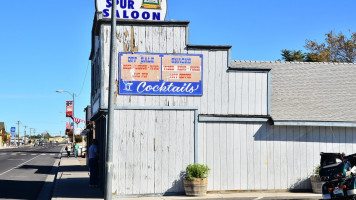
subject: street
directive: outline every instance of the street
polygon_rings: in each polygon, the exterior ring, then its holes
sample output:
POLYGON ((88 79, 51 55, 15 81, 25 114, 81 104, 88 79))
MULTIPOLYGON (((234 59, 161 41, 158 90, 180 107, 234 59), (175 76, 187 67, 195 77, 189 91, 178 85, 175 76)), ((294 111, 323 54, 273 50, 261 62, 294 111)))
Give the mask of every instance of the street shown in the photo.
POLYGON ((62 146, 55 144, 48 144, 48 145, 32 147, 34 146, 21 147, 10 149, 4 149, 0 150, 0 199, 37 199, 41 192, 48 175, 51 175, 51 171, 56 159, 59 157, 62 146))

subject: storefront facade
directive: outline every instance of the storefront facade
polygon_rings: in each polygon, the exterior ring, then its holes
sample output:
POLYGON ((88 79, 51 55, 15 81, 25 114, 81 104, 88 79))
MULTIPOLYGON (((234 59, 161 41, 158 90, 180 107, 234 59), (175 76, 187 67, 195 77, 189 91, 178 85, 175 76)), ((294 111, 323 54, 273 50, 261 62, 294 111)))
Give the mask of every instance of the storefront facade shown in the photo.
MULTIPOLYGON (((280 118, 275 121, 273 113, 279 116, 282 111, 274 111, 284 94, 284 91, 272 89, 279 78, 272 73, 278 72, 278 65, 289 65, 289 63, 276 63, 236 62, 230 60, 231 46, 189 45, 189 22, 172 21, 168 22, 126 21, 117 21, 116 78, 118 85, 117 89, 115 115, 113 193, 118 196, 183 193, 182 175, 187 165, 195 162, 207 164, 211 168, 208 191, 234 190, 307 190, 311 188, 309 178, 319 161, 319 152, 354 152, 356 145, 352 142, 356 140, 355 117, 351 114, 346 123, 323 123, 327 117, 318 122, 301 117, 296 120, 280 118), (124 52, 135 53, 202 55, 202 95, 195 96, 155 95, 122 95, 119 91, 120 85, 119 54, 124 52), (272 94, 282 92, 281 98, 272 94)), ((91 58, 92 62, 92 84, 91 99, 92 119, 95 123, 95 138, 99 140, 102 156, 105 157, 106 123, 108 92, 110 41, 110 20, 96 18, 94 22, 91 58)), ((102 160, 101 169, 105 168, 102 160)), ((350 105, 354 104, 353 98, 350 105)))

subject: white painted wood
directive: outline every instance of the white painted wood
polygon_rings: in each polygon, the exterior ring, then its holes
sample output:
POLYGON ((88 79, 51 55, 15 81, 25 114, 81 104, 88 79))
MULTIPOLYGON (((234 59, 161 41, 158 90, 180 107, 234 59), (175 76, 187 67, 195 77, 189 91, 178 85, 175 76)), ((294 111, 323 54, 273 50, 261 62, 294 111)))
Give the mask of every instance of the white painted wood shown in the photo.
POLYGON ((229 101, 233 101, 235 104, 235 109, 234 109, 236 114, 244 114, 243 110, 245 111, 245 109, 243 109, 243 108, 243 104, 246 109, 247 104, 244 104, 248 102, 248 99, 242 99, 248 97, 245 93, 243 96, 243 86, 246 84, 243 84, 243 73, 231 73, 232 75, 236 77, 235 80, 236 89, 235 94, 235 100, 233 99, 229 99, 229 101))
POLYGON ((263 77, 263 73, 257 73, 255 74, 256 78, 255 95, 256 102, 255 103, 255 110, 254 114, 257 115, 262 115, 262 100, 263 102, 262 95, 262 87, 263 77))
POLYGON ((215 68, 214 79, 215 79, 214 84, 213 82, 215 88, 214 91, 214 102, 215 108, 213 113, 220 114, 222 114, 222 97, 223 99, 222 92, 222 76, 223 70, 221 66, 222 60, 222 55, 221 51, 216 51, 218 52, 211 52, 215 54, 215 66, 212 66, 215 68))
POLYGON ((207 162, 206 162, 209 168, 211 168, 208 181, 208 190, 214 190, 214 184, 215 180, 214 171, 215 173, 214 166, 214 140, 213 135, 214 137, 213 125, 215 124, 210 123, 206 123, 207 146, 206 149, 207 162))
POLYGON ((304 181, 311 175, 307 170, 307 159, 308 155, 307 148, 307 136, 306 131, 307 133, 306 127, 300 127, 299 132, 300 130, 300 147, 299 152, 300 152, 299 156, 300 160, 301 182, 300 189, 308 188, 309 187, 308 184, 310 182, 304 181))
MULTIPOLYGON (((183 111, 176 111, 177 115, 177 125, 176 127, 178 135, 177 133, 176 136, 176 147, 177 145, 176 154, 176 172, 182 170, 180 169, 185 169, 186 166, 183 165, 183 161, 184 149, 186 147, 184 143, 184 132, 183 123, 184 119, 180 116, 184 116, 183 113, 183 111)), ((180 182, 181 184, 177 184, 176 186, 176 190, 182 191, 183 189, 183 184, 182 186, 181 180, 180 182)), ((176 179, 179 180, 181 179, 180 178, 179 174, 176 174, 176 179)))
MULTIPOLYGON (((170 190, 169 188, 168 192, 174 192, 179 191, 176 185, 175 186, 175 182, 180 181, 177 179, 177 175, 181 172, 176 170, 176 156, 177 148, 179 147, 176 142, 176 138, 178 134, 177 123, 170 123, 169 126, 170 126, 170 130, 166 133, 168 137, 169 144, 168 163, 168 185, 170 185, 170 190)), ((177 122, 177 113, 176 111, 172 111, 170 112, 169 113, 169 121, 173 122, 177 122)))
POLYGON ((238 88, 236 86, 236 73, 227 73, 228 77, 228 81, 227 85, 228 89, 228 106, 227 104, 228 109, 227 114, 233 114, 237 113, 237 109, 235 108, 236 100, 237 102, 236 95, 238 88))
POLYGON ((241 109, 242 107, 241 114, 244 115, 248 115, 249 111, 249 103, 250 105, 249 96, 250 98, 249 89, 249 74, 247 73, 242 73, 242 89, 241 96, 242 100, 241 109))
POLYGON ((261 170, 260 174, 256 174, 255 178, 259 176, 260 182, 261 185, 259 186, 261 189, 264 188, 268 188, 268 158, 267 136, 267 129, 265 125, 263 124, 255 123, 254 127, 255 133, 261 132, 260 152, 260 162, 261 170))
POLYGON ((348 154, 352 154, 354 153, 352 147, 353 136, 352 132, 352 128, 346 128, 346 152, 344 153, 348 154))
MULTIPOLYGON (((140 147, 141 167, 141 172, 140 189, 139 194, 145 194, 149 193, 148 188, 148 147, 149 127, 149 123, 142 123, 142 126, 143 128, 140 140, 140 147)), ((148 122, 149 120, 149 112, 147 111, 145 111, 142 113, 143 117, 142 122, 148 122)))
MULTIPOLYGON (((281 158, 282 153, 281 146, 282 141, 281 140, 280 127, 278 126, 271 126, 269 130, 273 135, 274 139, 273 142, 274 147, 273 151, 274 161, 274 168, 271 169, 274 170, 273 175, 274 175, 274 179, 275 189, 282 189, 281 180, 281 158), (276 170, 276 169, 280 169, 280 170, 276 170), (279 141, 276 141, 277 140, 279 141)), ((283 164, 284 166, 284 163, 283 164)))
POLYGON ((164 136, 162 135, 166 134, 163 132, 164 128, 162 128, 163 124, 163 115, 162 111, 155 111, 155 121, 154 148, 154 172, 155 182, 154 180, 155 188, 155 193, 161 193, 162 191, 162 150, 163 152, 162 145, 162 140, 164 136))
POLYGON ((246 130, 246 134, 247 138, 246 137, 247 143, 247 147, 249 148, 246 148, 247 158, 247 189, 253 190, 254 188, 255 190, 255 170, 256 170, 255 166, 259 160, 254 158, 254 154, 255 146, 258 147, 260 146, 259 141, 255 143, 253 139, 255 134, 254 133, 254 128, 253 124, 247 124, 246 130))
POLYGON ((288 188, 294 189, 293 188, 293 186, 295 182, 294 176, 295 178, 295 173, 289 173, 294 171, 294 152, 293 139, 294 141, 293 129, 289 128, 288 127, 286 131, 287 137, 287 152, 286 150, 287 156, 287 164, 286 162, 287 168, 287 177, 286 177, 288 182, 287 183, 288 188))
POLYGON ((208 114, 213 114, 215 111, 215 101, 216 89, 215 84, 216 84, 214 80, 215 80, 215 76, 216 70, 214 66, 214 65, 216 58, 215 52, 209 51, 209 55, 208 72, 208 91, 209 89, 208 96, 208 103, 207 101, 208 107, 208 114))
POLYGON ((122 123, 122 127, 115 136, 119 138, 118 140, 119 142, 119 156, 115 159, 119 159, 119 167, 118 180, 119 178, 118 184, 119 190, 119 194, 126 194, 126 168, 127 156, 126 152, 127 148, 126 136, 125 131, 126 133, 127 119, 125 111, 115 111, 115 113, 118 113, 119 117, 120 123, 122 123))
POLYGON ((220 160, 221 182, 221 187, 220 185, 221 190, 228 190, 228 184, 229 180, 228 178, 228 174, 230 174, 228 170, 227 153, 228 153, 227 144, 227 139, 231 139, 229 138, 227 138, 227 124, 225 123, 220 123, 220 128, 219 126, 220 132, 220 157, 219 155, 220 160))
POLYGON ((147 160, 147 167, 148 171, 147 172, 148 176, 147 181, 147 193, 149 194, 153 194, 155 191, 155 176, 154 178, 155 172, 154 173, 155 165, 155 144, 155 120, 156 116, 155 115, 155 111, 151 110, 149 112, 148 110, 149 116, 149 118, 147 120, 148 125, 147 148, 148 146, 147 151, 148 155, 147 160))
POLYGON ((253 184, 255 186, 251 186, 250 189, 259 190, 262 188, 262 181, 266 181, 265 175, 266 177, 268 173, 264 173, 263 180, 261 176, 262 174, 262 168, 264 164, 264 160, 266 159, 266 155, 264 154, 267 152, 266 145, 262 146, 266 141, 266 135, 264 131, 258 127, 258 124, 253 123, 249 124, 248 123, 250 133, 249 134, 249 139, 251 144, 252 150, 251 148, 252 153, 250 158, 251 162, 249 160, 249 164, 252 166, 248 168, 254 170, 248 173, 252 175, 250 176, 249 177, 249 186, 253 184))
POLYGON ((277 142, 274 142, 274 135, 273 126, 268 126, 265 124, 261 126, 263 126, 266 130, 267 138, 267 157, 265 165, 267 166, 268 173, 267 174, 267 179, 268 183, 267 187, 270 191, 271 190, 275 189, 275 184, 276 182, 274 174, 277 168, 275 167, 274 154, 274 147, 277 142))
MULTIPOLYGON (((213 190, 219 190, 219 189, 221 186, 221 169, 220 150, 220 143, 221 137, 220 135, 221 133, 219 129, 220 129, 220 123, 214 123, 213 126, 213 158, 214 164, 212 167, 212 169, 214 173, 214 185, 213 190)), ((224 179, 223 181, 225 181, 224 179)))
POLYGON ((300 179, 301 173, 301 169, 300 171, 301 166, 300 159, 300 134, 299 127, 292 127, 291 129, 291 133, 293 136, 294 137, 292 141, 293 141, 293 168, 290 168, 293 170, 292 173, 294 175, 292 180, 291 187, 293 189, 300 189, 300 184, 302 180, 300 179))
MULTIPOLYGON (((235 160, 237 159, 234 154, 235 146, 239 146, 235 140, 234 136, 238 134, 237 131, 235 134, 234 128, 234 124, 230 123, 224 125, 226 125, 226 151, 227 149, 226 156, 226 171, 227 179, 226 183, 227 185, 227 189, 225 190, 232 190, 237 187, 236 186, 234 180, 234 174, 238 172, 239 168, 238 167, 233 164, 235 164, 235 160)), ((235 153, 239 153, 239 150, 238 152, 235 153)))
POLYGON ((229 85, 228 87, 229 81, 229 76, 227 72, 227 64, 228 66, 227 59, 227 51, 221 51, 222 61, 220 65, 217 66, 220 68, 221 68, 222 74, 222 95, 221 94, 222 100, 222 108, 221 113, 224 114, 228 114, 229 107, 228 109, 229 101, 229 85))
POLYGON ((280 172, 281 176, 280 180, 281 188, 289 188, 288 185, 288 157, 289 155, 287 153, 288 148, 289 148, 287 140, 287 129, 284 125, 283 127, 279 127, 280 133, 281 149, 281 153, 280 164, 281 162, 280 168, 280 172))
POLYGON ((209 104, 208 106, 208 97, 211 95, 208 93, 213 92, 208 89, 209 80, 210 82, 209 75, 209 59, 210 61, 209 52, 207 51, 202 51, 203 57, 203 95, 200 99, 200 108, 199 110, 200 114, 206 114, 210 113, 208 111, 209 104))
POLYGON ((248 141, 247 124, 245 123, 241 123, 240 130, 240 134, 241 138, 240 142, 241 150, 241 163, 240 182, 241 190, 247 190, 248 188, 248 173, 250 172, 248 164, 249 158, 248 160, 249 152, 247 151, 251 151, 252 147, 251 149, 250 142, 249 145, 247 141, 248 141))
MULTIPOLYGON (((261 115, 267 115, 268 113, 268 73, 262 73, 262 77, 261 78, 262 80, 261 85, 262 83, 261 92, 261 96, 262 94, 261 101, 261 108, 262 110, 261 115)), ((259 95, 258 92, 257 94, 259 95)))
POLYGON ((248 113, 246 114, 252 114, 253 116, 256 112, 256 73, 249 73, 248 76, 248 96, 249 100, 248 105, 248 113))
MULTIPOLYGON (((142 153, 140 141, 141 143, 141 136, 143 135, 144 129, 143 130, 144 123, 142 123, 145 119, 142 114, 139 115, 135 113, 133 118, 131 119, 133 120, 132 137, 131 139, 133 143, 133 148, 132 153, 133 159, 132 168, 134 173, 132 173, 133 175, 133 180, 132 178, 133 183, 132 192, 134 194, 140 194, 141 192, 141 185, 140 183, 142 175, 141 172, 141 164, 142 162, 141 151, 142 153)), ((130 112, 127 113, 131 114, 130 112)), ((130 155, 130 153, 127 154, 130 155)))

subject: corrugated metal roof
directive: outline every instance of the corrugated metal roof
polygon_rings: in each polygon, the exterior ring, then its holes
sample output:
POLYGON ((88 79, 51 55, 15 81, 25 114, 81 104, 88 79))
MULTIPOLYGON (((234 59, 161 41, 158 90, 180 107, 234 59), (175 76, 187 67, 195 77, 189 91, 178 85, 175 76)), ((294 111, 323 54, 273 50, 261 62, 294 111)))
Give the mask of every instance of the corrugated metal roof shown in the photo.
POLYGON ((233 61, 230 68, 249 69, 271 69, 271 117, 275 120, 288 121, 301 121, 350 122, 356 122, 356 64, 342 63, 316 63, 294 62, 284 62, 244 61, 233 61))

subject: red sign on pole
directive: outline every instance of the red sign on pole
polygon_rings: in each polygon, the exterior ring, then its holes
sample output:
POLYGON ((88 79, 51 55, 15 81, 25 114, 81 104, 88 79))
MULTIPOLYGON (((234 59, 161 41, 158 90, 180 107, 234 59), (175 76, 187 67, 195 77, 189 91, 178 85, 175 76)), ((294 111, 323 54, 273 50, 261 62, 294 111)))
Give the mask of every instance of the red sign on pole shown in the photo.
POLYGON ((66 101, 66 117, 73 117, 73 101, 66 101))

